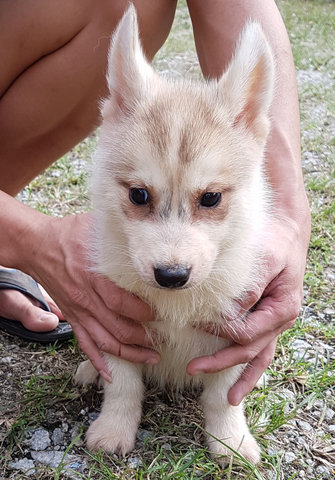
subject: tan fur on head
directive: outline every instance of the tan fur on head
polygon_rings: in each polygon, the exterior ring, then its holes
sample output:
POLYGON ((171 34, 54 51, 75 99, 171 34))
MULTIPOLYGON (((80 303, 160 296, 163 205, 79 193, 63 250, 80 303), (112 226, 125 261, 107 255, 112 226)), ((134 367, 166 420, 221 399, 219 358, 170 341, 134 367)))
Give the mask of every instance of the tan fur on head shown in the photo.
MULTIPOLYGON (((138 31, 135 13, 132 7, 117 29, 110 49, 108 79, 111 95, 105 100, 102 112, 104 117, 93 179, 93 204, 97 213, 98 237, 98 269, 122 286, 133 291, 154 304, 162 316, 171 315, 171 308, 166 309, 171 300, 171 292, 160 291, 154 277, 154 268, 158 265, 187 265, 192 269, 187 291, 175 292, 176 302, 184 311, 188 296, 193 300, 188 303, 197 309, 196 298, 202 299, 200 292, 213 291, 215 300, 225 310, 232 298, 240 297, 261 256, 257 250, 257 235, 265 225, 268 198, 262 171, 265 144, 269 128, 269 110, 273 89, 273 60, 262 30, 257 23, 250 23, 245 27, 235 55, 228 69, 219 80, 200 85, 182 80, 177 82, 158 77, 145 58, 138 39, 138 31), (147 189, 150 199, 146 206, 135 206, 129 200, 129 188, 147 189), (205 208, 200 205, 201 196, 207 192, 219 192, 222 196, 222 202, 216 208, 205 208), (216 299, 219 291, 222 298, 216 299)), ((180 322, 187 318, 175 308, 180 322)))
MULTIPOLYGON (((131 6, 115 32, 109 55, 108 80, 111 95, 104 102, 102 110, 103 120, 92 180, 92 195, 96 221, 96 240, 94 260, 98 272, 106 275, 120 286, 137 294, 152 305, 161 321, 154 325, 165 341, 157 347, 161 350, 162 362, 156 367, 136 367, 109 356, 110 367, 120 398, 106 385, 106 396, 101 419, 89 429, 90 444, 108 446, 108 432, 104 430, 104 420, 112 431, 122 431, 122 420, 108 420, 108 411, 127 401, 118 384, 118 374, 132 395, 142 395, 140 387, 136 387, 142 371, 162 384, 169 381, 180 388, 192 379, 186 374, 187 363, 196 356, 213 353, 220 347, 227 345, 227 341, 194 329, 194 325, 219 324, 233 312, 234 300, 241 298, 252 281, 256 281, 262 258, 257 244, 260 233, 264 235, 269 211, 269 192, 263 174, 264 152, 270 124, 269 111, 273 93, 274 71, 272 54, 260 26, 251 22, 244 29, 235 54, 227 70, 219 80, 200 84, 183 80, 175 81, 159 78, 145 58, 139 40, 135 9, 131 6), (184 279, 174 288, 165 288, 165 277, 176 273, 184 279), (99 441, 99 431, 103 440, 99 441)), ((203 401, 207 425, 213 435, 237 448, 252 461, 258 461, 259 450, 246 425, 241 408, 228 406, 226 393, 239 376, 240 366, 210 377, 198 377, 205 385, 203 401)), ((119 445, 113 436, 108 449, 126 451, 131 447, 139 416, 137 402, 126 407, 122 404, 122 415, 129 419, 136 408, 135 420, 131 420, 127 439, 124 445, 119 445)), ((215 453, 230 453, 214 441, 210 448, 215 453)))

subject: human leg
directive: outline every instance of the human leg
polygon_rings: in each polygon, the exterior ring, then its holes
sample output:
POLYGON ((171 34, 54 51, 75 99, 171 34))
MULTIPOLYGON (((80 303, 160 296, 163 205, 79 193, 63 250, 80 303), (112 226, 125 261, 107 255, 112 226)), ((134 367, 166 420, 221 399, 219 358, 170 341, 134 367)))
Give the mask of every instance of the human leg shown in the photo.
MULTIPOLYGON (((99 124, 99 99, 107 94, 105 78, 107 55, 111 35, 128 4, 127 0, 102 0, 98 2, 91 0, 46 0, 0 0, 0 56, 6 66, 0 73, 0 189, 14 195, 40 172, 90 133, 99 124)), ((153 2, 138 0, 134 4, 138 10, 142 41, 147 56, 151 59, 164 41, 169 31, 174 15, 176 0, 164 0, 153 2)))
MULTIPOLYGON (((39 173, 91 132, 99 124, 99 99, 107 94, 105 76, 108 49, 111 35, 128 4, 128 0, 57 0, 0 0, 0 57, 4 66, 0 71, 0 189, 13 196, 39 173)), ((170 29, 174 15, 176 0, 161 0, 154 2, 135 0, 133 4, 137 7, 143 45, 148 58, 152 59, 164 41, 170 29)), ((20 293, 10 290, 0 290, 0 315, 22 321, 29 328, 41 330, 54 328, 58 321, 56 316, 48 315, 20 293)), ((57 317, 61 317, 61 313, 47 300, 57 317)))

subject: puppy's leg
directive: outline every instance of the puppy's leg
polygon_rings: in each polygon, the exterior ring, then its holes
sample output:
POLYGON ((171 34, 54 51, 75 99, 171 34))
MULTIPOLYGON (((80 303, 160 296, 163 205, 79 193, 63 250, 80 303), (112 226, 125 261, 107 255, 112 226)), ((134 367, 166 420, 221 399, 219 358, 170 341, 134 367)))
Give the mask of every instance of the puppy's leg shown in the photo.
POLYGON ((141 411, 144 387, 142 380, 141 367, 129 363, 118 358, 108 356, 108 364, 112 379, 112 383, 103 382, 104 388, 104 399, 100 416, 93 423, 88 430, 87 435, 87 445, 90 450, 96 450, 100 448, 107 452, 112 453, 116 452, 124 455, 133 449, 135 445, 136 434, 141 417, 141 411))
MULTIPOLYGON (((207 437, 210 451, 215 456, 228 456, 233 454, 229 447, 238 452, 244 457, 252 463, 256 464, 260 459, 260 449, 250 432, 247 425, 242 404, 238 406, 232 406, 228 403, 227 396, 228 391, 238 377, 240 371, 240 367, 234 367, 214 375, 208 375, 204 377, 204 390, 201 398, 203 406, 205 418, 205 428, 208 433, 207 437)), ((221 458, 221 463, 225 463, 225 459, 221 458)))
POLYGON ((99 374, 95 368, 94 367, 90 360, 86 360, 86 361, 81 362, 78 367, 76 373, 74 377, 74 380, 76 384, 84 386, 90 384, 94 384, 98 383, 99 378, 99 374))

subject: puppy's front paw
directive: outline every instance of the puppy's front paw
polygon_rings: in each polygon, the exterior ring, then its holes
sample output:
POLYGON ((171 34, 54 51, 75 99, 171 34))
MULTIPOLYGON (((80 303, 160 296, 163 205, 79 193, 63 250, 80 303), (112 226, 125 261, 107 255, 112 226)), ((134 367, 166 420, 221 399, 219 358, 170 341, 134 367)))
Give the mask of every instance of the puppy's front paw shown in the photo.
POLYGON ((231 437, 223 439, 220 442, 208 436, 208 442, 210 451, 217 461, 223 465, 227 463, 229 457, 233 455, 236 451, 252 464, 256 464, 260 461, 261 455, 261 450, 256 441, 250 432, 246 431, 243 436, 232 435, 231 437))
POLYGON ((125 419, 121 419, 121 421, 114 417, 113 419, 107 418, 102 414, 98 419, 94 421, 88 430, 86 436, 88 449, 94 451, 101 449, 108 453, 117 453, 124 456, 129 452, 134 449, 137 430, 137 423, 132 425, 130 424, 134 422, 129 422, 125 419))
POLYGON ((93 384, 98 383, 99 375, 99 374, 90 361, 91 360, 87 360, 80 363, 77 370, 75 375, 74 378, 75 383, 79 385, 85 386, 89 384, 93 384))

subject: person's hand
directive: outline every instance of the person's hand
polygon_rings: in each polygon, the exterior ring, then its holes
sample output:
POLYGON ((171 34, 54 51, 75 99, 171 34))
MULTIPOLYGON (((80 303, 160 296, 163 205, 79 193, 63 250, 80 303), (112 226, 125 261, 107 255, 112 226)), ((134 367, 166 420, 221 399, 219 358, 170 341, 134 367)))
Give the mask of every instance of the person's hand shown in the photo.
POLYGON ((141 323, 154 320, 153 314, 149 306, 135 296, 117 286, 106 278, 93 272, 89 260, 89 253, 91 230, 91 214, 86 214, 72 216, 67 216, 61 219, 49 218, 43 220, 44 224, 37 230, 41 233, 43 228, 44 234, 43 242, 37 246, 35 237, 34 248, 33 271, 29 272, 49 293, 61 310, 63 316, 72 326, 81 348, 88 356, 95 367, 106 380, 111 380, 102 352, 110 353, 132 362, 155 364, 160 360, 159 354, 151 349, 151 344, 141 323))
POLYGON ((264 237, 264 245, 260 245, 260 250, 266 253, 266 263, 262 276, 262 282, 252 286, 248 294, 239 308, 239 312, 246 312, 255 306, 255 310, 248 314, 244 320, 230 320, 221 329, 221 335, 234 341, 232 345, 210 356, 196 358, 189 363, 187 370, 190 375, 195 375, 202 372, 209 373, 214 373, 238 364, 247 364, 240 378, 228 393, 228 400, 231 405, 238 405, 242 400, 254 387, 260 377, 273 359, 278 335, 293 325, 299 313, 303 291, 303 281, 309 237, 309 222, 300 228, 293 222, 280 219, 273 221, 271 228, 271 239, 264 237))

